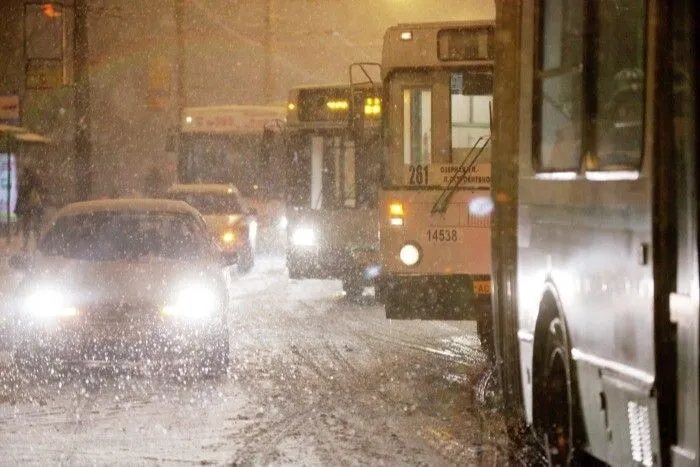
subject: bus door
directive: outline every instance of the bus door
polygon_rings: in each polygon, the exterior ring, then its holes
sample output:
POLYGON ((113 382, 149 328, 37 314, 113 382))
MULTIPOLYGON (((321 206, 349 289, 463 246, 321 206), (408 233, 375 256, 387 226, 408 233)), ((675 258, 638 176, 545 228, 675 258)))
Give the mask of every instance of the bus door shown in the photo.
POLYGON ((697 200, 697 196, 700 191, 700 182, 698 176, 697 143, 697 60, 692 41, 694 25, 692 0, 682 0, 675 3, 671 28, 674 34, 673 50, 673 124, 674 144, 675 180, 670 181, 676 189, 677 234, 676 277, 675 289, 670 296, 670 308, 671 320, 676 326, 676 341, 677 367, 676 371, 677 391, 675 412, 671 406, 668 411, 676 415, 668 421, 676 424, 675 443, 671 448, 671 460, 673 465, 696 465, 700 456, 699 368, 700 364, 698 355, 700 347, 699 333, 700 327, 699 311, 700 263, 698 256, 699 239, 698 232, 700 223, 697 200))
POLYGON ((355 208, 355 154, 352 142, 339 136, 313 136, 311 144, 312 150, 311 155, 312 159, 311 170, 312 196, 312 209, 321 209, 330 210, 342 208, 355 208))
POLYGON ((293 206, 314 210, 332 210, 342 208, 355 208, 356 166, 355 148, 353 142, 339 135, 330 134, 308 133, 290 137, 288 149, 287 187, 289 203, 293 206))

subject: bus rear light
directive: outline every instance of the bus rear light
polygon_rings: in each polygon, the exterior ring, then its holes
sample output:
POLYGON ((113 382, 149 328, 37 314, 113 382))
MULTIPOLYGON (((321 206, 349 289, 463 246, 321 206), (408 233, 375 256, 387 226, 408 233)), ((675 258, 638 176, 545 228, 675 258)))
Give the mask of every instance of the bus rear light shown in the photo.
POLYGON ((393 217, 402 217, 404 216, 404 212, 403 205, 402 203, 391 203, 389 206, 389 214, 393 217))
POLYGON ((390 225, 395 226, 404 226, 404 211, 402 203, 394 202, 389 205, 390 225))

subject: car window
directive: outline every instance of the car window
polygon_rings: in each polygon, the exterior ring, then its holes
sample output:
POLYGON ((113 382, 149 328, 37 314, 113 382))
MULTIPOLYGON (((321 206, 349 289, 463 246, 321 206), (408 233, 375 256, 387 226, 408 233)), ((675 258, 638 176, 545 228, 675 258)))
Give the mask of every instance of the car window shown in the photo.
POLYGON ((238 214, 243 213, 243 208, 241 202, 235 193, 170 193, 167 198, 183 201, 189 204, 203 214, 207 215, 220 214, 238 214))
POLYGON ((39 251, 45 255, 92 261, 133 260, 148 256, 182 260, 194 259, 210 253, 211 247, 202 229, 191 216, 182 214, 158 213, 137 213, 129 212, 109 213, 101 212, 60 217, 46 234, 39 246, 39 251))

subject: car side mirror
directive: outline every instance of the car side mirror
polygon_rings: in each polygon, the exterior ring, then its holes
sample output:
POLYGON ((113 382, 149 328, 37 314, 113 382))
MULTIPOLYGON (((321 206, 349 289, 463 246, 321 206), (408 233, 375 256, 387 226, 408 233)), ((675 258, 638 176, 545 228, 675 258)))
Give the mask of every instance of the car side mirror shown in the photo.
POLYGON ((14 269, 19 270, 28 270, 30 263, 30 256, 26 254, 13 254, 9 260, 9 266, 14 269))

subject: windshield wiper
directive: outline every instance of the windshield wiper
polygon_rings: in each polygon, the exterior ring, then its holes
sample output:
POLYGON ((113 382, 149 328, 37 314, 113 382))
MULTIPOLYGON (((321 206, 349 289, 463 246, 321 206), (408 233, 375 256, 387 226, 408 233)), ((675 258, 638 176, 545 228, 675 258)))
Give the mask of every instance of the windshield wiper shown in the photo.
POLYGON ((431 209, 431 214, 445 214, 451 198, 467 175, 489 143, 491 138, 490 135, 479 137, 460 164, 455 172, 450 179, 447 185, 438 198, 431 209), (470 158, 475 151, 477 151, 474 157, 470 158))

